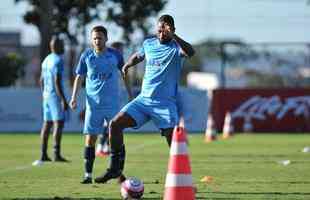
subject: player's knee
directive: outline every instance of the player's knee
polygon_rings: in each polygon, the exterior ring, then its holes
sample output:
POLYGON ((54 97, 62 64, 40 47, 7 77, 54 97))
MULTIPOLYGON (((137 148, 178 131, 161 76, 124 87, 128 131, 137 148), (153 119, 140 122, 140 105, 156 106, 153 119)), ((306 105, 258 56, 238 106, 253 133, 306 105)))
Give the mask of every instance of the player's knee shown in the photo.
POLYGON ((54 123, 55 128, 59 129, 63 129, 64 125, 64 122, 61 120, 59 120, 55 122, 54 123))
POLYGON ((124 128, 123 129, 122 125, 118 119, 119 118, 117 118, 113 119, 110 123, 109 128, 111 131, 111 132, 123 130, 124 128))

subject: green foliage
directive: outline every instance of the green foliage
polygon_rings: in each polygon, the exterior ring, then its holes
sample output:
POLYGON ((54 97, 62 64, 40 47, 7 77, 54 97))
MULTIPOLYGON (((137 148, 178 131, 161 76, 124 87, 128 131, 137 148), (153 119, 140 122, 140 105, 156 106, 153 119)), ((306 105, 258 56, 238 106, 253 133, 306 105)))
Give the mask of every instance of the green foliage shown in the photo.
POLYGON ((16 80, 19 78, 24 76, 24 69, 25 63, 26 63, 24 58, 23 58, 18 54, 14 53, 10 53, 8 54, 0 57, 0 86, 9 86, 14 85, 16 80))
POLYGON ((107 20, 116 24, 124 30, 123 35, 124 39, 128 42, 130 41, 130 35, 137 31, 137 30, 141 31, 144 36, 148 35, 152 25, 149 20, 150 17, 155 17, 164 7, 168 0, 125 0, 127 1, 119 0, 110 0, 110 2, 114 2, 108 8, 107 16, 107 20))
MULTIPOLYGON (((157 15, 164 7, 168 0, 143 0, 139 1, 133 0, 112 0, 108 1, 100 0, 49 0, 52 6, 52 10, 50 18, 53 34, 64 34, 69 38, 71 42, 78 43, 77 34, 81 34, 84 30, 85 26, 95 20, 108 20, 123 29, 123 37, 128 42, 131 34, 138 30, 142 32, 145 37, 148 34, 152 24, 149 22, 149 18, 157 15), (73 24, 73 28, 68 26, 73 24)), ((43 2, 36 0, 15 0, 15 2, 26 1, 33 6, 24 14, 24 21, 27 23, 36 25, 40 29, 41 24, 45 22, 43 20, 44 11, 42 7, 43 2)))

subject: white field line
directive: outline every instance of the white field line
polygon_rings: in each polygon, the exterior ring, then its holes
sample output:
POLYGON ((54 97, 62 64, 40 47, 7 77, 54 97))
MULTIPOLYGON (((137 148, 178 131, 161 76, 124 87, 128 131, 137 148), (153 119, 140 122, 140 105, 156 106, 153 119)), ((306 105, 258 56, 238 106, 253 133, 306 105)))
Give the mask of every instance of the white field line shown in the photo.
MULTIPOLYGON (((0 174, 11 172, 25 170, 35 167, 43 167, 41 166, 32 166, 32 163, 24 165, 5 169, 0 169, 0 174)), ((133 146, 129 146, 128 145, 127 150, 131 152, 136 152, 146 147, 152 146, 158 143, 159 142, 151 142, 153 143, 140 144, 140 145, 133 146)), ((47 164, 50 164, 48 163, 44 163, 43 166, 47 164)), ((156 141, 158 141, 157 139, 156 141)))

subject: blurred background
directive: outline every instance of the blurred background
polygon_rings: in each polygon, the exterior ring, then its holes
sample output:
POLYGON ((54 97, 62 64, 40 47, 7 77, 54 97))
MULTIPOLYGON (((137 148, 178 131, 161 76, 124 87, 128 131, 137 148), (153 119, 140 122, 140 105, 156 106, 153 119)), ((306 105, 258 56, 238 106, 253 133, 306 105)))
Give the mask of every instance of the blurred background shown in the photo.
MULTIPOLYGON (((235 93, 242 99, 234 102, 229 106, 224 106, 221 100, 214 106, 214 91, 227 89, 242 90, 254 90, 253 95, 259 95, 263 97, 279 97, 278 102, 282 107, 287 105, 287 97, 303 97, 302 101, 298 100, 290 108, 295 116, 302 116, 302 125, 293 125, 289 130, 293 131, 310 129, 308 124, 310 115, 309 91, 310 79, 310 2, 306 0, 183 0, 143 0, 139 1, 131 0, 122 1, 116 0, 65 0, 61 1, 53 0, 2 0, 0 6, 0 85, 5 96, 9 101, 12 97, 7 95, 14 87, 15 93, 29 89, 38 88, 41 61, 48 53, 48 42, 52 35, 58 35, 66 41, 66 51, 65 55, 66 65, 66 85, 69 92, 73 79, 75 66, 80 53, 90 45, 90 30, 95 25, 101 24, 108 28, 109 44, 119 41, 125 44, 124 53, 125 59, 139 47, 145 37, 155 32, 156 21, 159 16, 166 13, 174 16, 176 27, 176 33, 194 46, 196 50, 196 55, 185 62, 181 80, 183 89, 191 92, 183 92, 188 101, 187 106, 190 114, 188 118, 190 129, 197 131, 204 130, 208 113, 213 113, 216 119, 216 127, 222 127, 226 113, 236 111, 249 96, 235 93), (203 100, 204 112, 195 118, 195 106, 201 94, 206 94, 203 100), (274 92, 260 94, 261 90, 274 89, 274 92), (221 105, 222 110, 215 109, 221 105)), ((139 88, 143 75, 143 64, 130 71, 131 84, 139 88)), ((6 120, 22 118, 26 115, 18 116, 5 114, 4 107, 8 107, 3 97, 0 112, 6 120)), ((252 109, 252 113, 262 109, 260 100, 252 109)), ((277 111, 267 112, 268 115, 281 112, 279 107, 277 111)), ((253 119, 262 120, 261 116, 253 119)), ((274 130, 269 125, 267 130, 274 130)), ((38 105, 41 100, 37 98, 38 105)))

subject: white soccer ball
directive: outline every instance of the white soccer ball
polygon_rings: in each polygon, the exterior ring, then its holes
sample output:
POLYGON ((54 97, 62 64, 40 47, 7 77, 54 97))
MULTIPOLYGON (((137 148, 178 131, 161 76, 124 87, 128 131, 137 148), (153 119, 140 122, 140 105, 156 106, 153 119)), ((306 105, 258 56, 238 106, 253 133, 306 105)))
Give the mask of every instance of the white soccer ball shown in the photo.
POLYGON ((121 184, 121 195, 124 200, 138 200, 142 198, 144 191, 144 185, 142 181, 136 178, 132 177, 128 178, 121 184))

